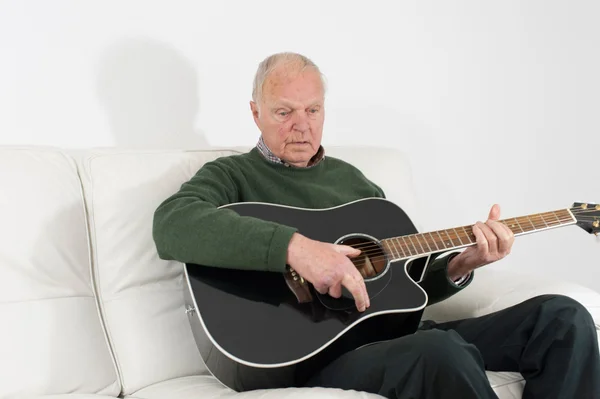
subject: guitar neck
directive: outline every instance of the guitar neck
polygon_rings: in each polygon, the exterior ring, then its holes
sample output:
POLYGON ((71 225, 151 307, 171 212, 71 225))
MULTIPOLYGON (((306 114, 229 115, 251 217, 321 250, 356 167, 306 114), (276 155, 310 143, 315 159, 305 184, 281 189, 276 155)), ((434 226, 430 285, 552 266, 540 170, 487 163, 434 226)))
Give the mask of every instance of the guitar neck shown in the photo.
MULTIPOLYGON (((470 226, 461 226, 455 228, 395 237, 381 240, 383 246, 392 260, 398 260, 443 251, 447 251, 475 245, 476 239, 470 226)), ((573 224, 577 222, 572 213, 567 208, 555 211, 533 214, 515 218, 504 219, 498 221, 509 227, 516 236, 537 232, 573 224)))

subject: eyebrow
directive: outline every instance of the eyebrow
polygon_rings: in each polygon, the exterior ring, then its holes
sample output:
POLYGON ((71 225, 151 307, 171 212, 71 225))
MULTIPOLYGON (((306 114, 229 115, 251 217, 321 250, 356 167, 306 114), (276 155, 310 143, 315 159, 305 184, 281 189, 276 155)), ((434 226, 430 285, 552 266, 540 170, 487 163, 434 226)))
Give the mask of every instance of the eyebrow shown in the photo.
MULTIPOLYGON (((282 106, 290 108, 294 108, 294 107, 292 103, 287 101, 288 100, 280 100, 272 104, 272 108, 278 108, 282 106)), ((309 103, 308 107, 312 107, 316 105, 322 105, 322 100, 318 99, 314 99, 313 101, 309 102, 309 103)))

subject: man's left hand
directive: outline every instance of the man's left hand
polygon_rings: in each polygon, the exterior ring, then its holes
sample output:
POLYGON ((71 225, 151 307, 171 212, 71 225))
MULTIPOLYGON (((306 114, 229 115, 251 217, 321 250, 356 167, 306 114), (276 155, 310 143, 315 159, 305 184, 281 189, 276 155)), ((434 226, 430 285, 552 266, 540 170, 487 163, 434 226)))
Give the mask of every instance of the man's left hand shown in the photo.
POLYGON ((500 209, 499 205, 495 204, 490 211, 488 219, 485 223, 478 222, 472 227, 473 233, 476 239, 476 246, 472 246, 453 258, 448 265, 448 276, 454 281, 467 274, 477 268, 497 261, 505 257, 510 253, 514 240, 514 234, 511 229, 502 223, 498 222, 500 215, 500 209))

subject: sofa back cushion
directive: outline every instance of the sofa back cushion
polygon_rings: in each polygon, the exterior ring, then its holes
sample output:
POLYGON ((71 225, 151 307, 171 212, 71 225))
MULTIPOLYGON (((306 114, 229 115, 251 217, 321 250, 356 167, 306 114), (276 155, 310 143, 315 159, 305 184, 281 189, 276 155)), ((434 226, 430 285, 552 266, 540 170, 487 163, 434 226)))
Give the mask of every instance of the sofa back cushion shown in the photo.
POLYGON ((91 276, 90 252, 82 190, 75 163, 60 152, 48 149, 14 148, 6 147, 0 149, 0 397, 20 397, 32 394, 93 393, 118 396, 120 387, 94 295, 94 283, 91 276))
MULTIPOLYGON (((90 153, 80 160, 82 178, 89 214, 96 277, 101 308, 122 380, 124 394, 133 394, 138 390, 161 381, 191 375, 208 373, 199 354, 185 311, 183 293, 184 286, 183 265, 178 262, 161 260, 158 256, 152 237, 153 214, 160 203, 174 193, 208 161, 249 149, 236 149, 197 151, 147 151, 103 150, 90 153)), ((326 153, 354 163, 370 178, 382 186, 388 195, 409 209, 414 208, 410 178, 405 158, 398 151, 354 148, 333 148, 326 153)))

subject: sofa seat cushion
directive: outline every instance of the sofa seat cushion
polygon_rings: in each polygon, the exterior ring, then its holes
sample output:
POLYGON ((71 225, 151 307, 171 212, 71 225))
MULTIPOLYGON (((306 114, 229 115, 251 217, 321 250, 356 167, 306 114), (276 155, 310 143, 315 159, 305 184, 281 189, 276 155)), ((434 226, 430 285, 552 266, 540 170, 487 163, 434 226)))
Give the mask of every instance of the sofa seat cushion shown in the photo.
POLYGON ((213 376, 191 376, 163 382, 142 389, 126 399, 161 399, 165 398, 174 399, 219 399, 223 398, 242 399, 303 399, 308 397, 312 399, 381 399, 381 396, 362 392, 320 388, 294 388, 261 390, 239 393, 232 390, 223 385, 213 376))
MULTIPOLYGON (((238 393, 224 386, 215 378, 211 376, 190 376, 166 381, 147 387, 125 398, 129 399, 162 399, 167 397, 171 399, 193 399, 197 398, 210 399, 234 398, 241 399, 302 399, 308 397, 312 399, 382 399, 380 395, 356 391, 325 388, 294 388, 250 391, 250 392, 238 393)), ((524 383, 520 374, 503 372, 487 372, 490 383, 500 399, 521 399, 524 383)))
POLYGON ((498 372, 486 371, 487 376, 491 386, 500 399, 521 399, 525 382, 521 374, 513 372, 498 372))

